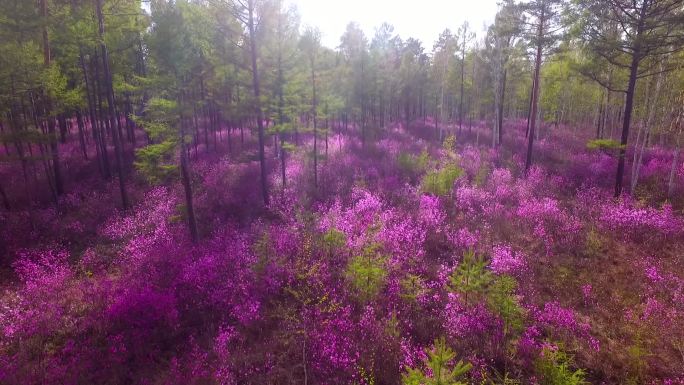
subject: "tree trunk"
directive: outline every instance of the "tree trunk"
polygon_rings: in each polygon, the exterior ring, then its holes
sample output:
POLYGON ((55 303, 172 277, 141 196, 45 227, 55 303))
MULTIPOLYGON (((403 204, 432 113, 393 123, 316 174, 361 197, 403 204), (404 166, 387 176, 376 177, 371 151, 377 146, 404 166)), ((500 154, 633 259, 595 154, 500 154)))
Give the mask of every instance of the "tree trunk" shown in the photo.
POLYGON ((532 161, 532 154, 536 120, 537 119, 539 87, 540 69, 542 57, 542 44, 541 40, 543 36, 544 8, 542 9, 537 32, 538 43, 537 41, 537 49, 535 63, 534 81, 532 93, 532 109, 530 114, 531 118, 529 127, 528 144, 525 168, 525 172, 529 171, 532 161))
POLYGON ((461 80, 460 89, 459 112, 459 134, 462 130, 463 114, 464 96, 465 59, 465 53, 466 33, 465 26, 464 24, 463 39, 462 53, 461 68, 461 80))
POLYGON ((0 198, 2 198, 3 208, 4 206, 5 210, 9 211, 11 207, 6 193, 1 183, 0 186, 0 198))
POLYGON ((68 130, 67 121, 65 116, 62 112, 61 114, 59 114, 57 118, 59 126, 60 136, 60 141, 62 144, 66 144, 67 140, 67 136, 68 130))
MULTIPOLYGON (((82 47, 79 46, 79 61, 83 74, 88 107, 90 124, 96 150, 96 155, 101 174, 106 180, 111 176, 107 153, 103 150, 100 125, 96 115, 95 97, 91 93, 91 88, 87 68, 84 60, 82 47)), ((95 91, 93 87, 93 94, 95 91)))
POLYGON ((248 0, 248 19, 249 39, 251 55, 252 77, 253 86, 255 98, 255 107, 258 131, 259 149, 260 168, 261 176, 261 187, 263 200, 265 205, 269 205, 269 198, 267 180, 267 172, 266 168, 263 118, 262 113, 260 97, 260 91, 259 76, 257 62, 257 55, 258 57, 254 19, 254 0, 248 0))
POLYGON ((601 139, 601 130, 602 126, 601 126, 603 119, 604 110, 603 97, 601 97, 601 100, 599 105, 598 120, 597 118, 596 133, 595 138, 597 139, 601 139))
POLYGON ((103 72, 109 108, 110 120, 115 120, 117 127, 113 127, 113 122, 111 128, 115 149, 115 156, 116 156, 119 181, 119 187, 122 203, 122 207, 125 211, 129 206, 128 198, 124 178, 124 165, 121 145, 119 133, 121 132, 120 121, 115 111, 115 105, 112 75, 109 66, 109 62, 108 51, 105 42, 105 31, 104 20, 102 10, 103 0, 95 0, 96 4, 96 9, 98 20, 98 32, 100 40, 100 46, 103 68, 103 72))
POLYGON ((311 68, 312 90, 312 105, 313 125, 314 147, 314 186, 317 190, 318 186, 318 180, 317 167, 318 163, 317 138, 317 111, 316 88, 315 65, 315 61, 312 57, 311 62, 311 68))
POLYGON ((529 135, 530 131, 530 127, 532 112, 532 108, 534 97, 534 91, 536 84, 536 79, 534 74, 533 76, 532 83, 532 87, 530 91, 529 106, 528 105, 527 116, 527 126, 525 135, 526 139, 529 135))
POLYGON ((650 142, 652 127, 655 116, 656 105, 661 91, 663 73, 663 65, 661 62, 660 69, 661 72, 658 75, 654 90, 649 102, 648 103, 648 114, 644 129, 645 131, 640 148, 638 152, 638 157, 636 156, 637 152, 635 147, 635 157, 633 161, 632 175, 630 187, 630 192, 633 196, 638 183, 639 175, 645 149, 650 142))
POLYGON ((501 89, 500 92, 499 117, 498 128, 498 133, 499 137, 498 144, 501 145, 503 141, 503 119, 505 99, 505 93, 507 81, 507 70, 504 69, 501 89))
POLYGON ((634 52, 632 55, 632 59, 628 86, 626 95, 626 99, 624 112, 623 125, 621 139, 621 146, 619 150, 618 168, 616 176, 615 191, 614 197, 618 197, 622 194, 624 172, 625 166, 626 148, 628 140, 632 113, 633 111, 633 104, 640 58, 638 52, 634 52))
POLYGON ((674 197, 675 183, 675 179, 677 168, 679 165, 679 161, 681 150, 681 139, 682 129, 681 122, 679 122, 680 126, 677 134, 676 145, 673 156, 672 164, 668 181, 668 199, 672 199, 674 197))
POLYGON ((85 160, 89 159, 88 158, 87 150, 85 141, 84 124, 82 114, 80 110, 81 109, 77 109, 76 114, 77 123, 79 132, 79 141, 83 155, 85 160))
POLYGON ((180 128, 179 126, 180 139, 179 137, 181 147, 180 150, 180 161, 181 177, 185 195, 187 214, 187 219, 192 242, 197 244, 198 238, 198 233, 194 209, 192 188, 188 163, 188 159, 185 138, 185 121, 182 112, 182 108, 183 99, 181 90, 179 105, 180 116, 179 119, 180 128))
MULTIPOLYGON (((50 140, 50 150, 52 158, 53 171, 56 191, 57 195, 63 194, 64 190, 60 164, 59 151, 55 129, 55 124, 54 119, 51 115, 51 102, 50 97, 46 90, 45 95, 45 117, 47 121, 50 140)), ((47 0, 41 0, 41 12, 43 19, 42 35, 43 41, 44 64, 46 68, 49 68, 51 64, 51 51, 47 26, 48 14, 48 9, 47 0)))

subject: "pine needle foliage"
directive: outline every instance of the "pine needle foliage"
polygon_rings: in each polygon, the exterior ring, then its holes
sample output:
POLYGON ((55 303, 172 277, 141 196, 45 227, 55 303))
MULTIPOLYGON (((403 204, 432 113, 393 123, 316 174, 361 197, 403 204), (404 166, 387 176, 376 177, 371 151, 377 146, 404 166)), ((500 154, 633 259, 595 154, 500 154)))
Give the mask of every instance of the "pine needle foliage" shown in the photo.
POLYGON ((443 336, 435 341, 432 349, 427 349, 428 358, 424 359, 425 371, 417 368, 409 368, 407 372, 402 377, 402 385, 465 385, 468 383, 460 381, 464 375, 472 368, 471 364, 460 361, 453 363, 456 357, 456 353, 451 349, 447 345, 443 336))

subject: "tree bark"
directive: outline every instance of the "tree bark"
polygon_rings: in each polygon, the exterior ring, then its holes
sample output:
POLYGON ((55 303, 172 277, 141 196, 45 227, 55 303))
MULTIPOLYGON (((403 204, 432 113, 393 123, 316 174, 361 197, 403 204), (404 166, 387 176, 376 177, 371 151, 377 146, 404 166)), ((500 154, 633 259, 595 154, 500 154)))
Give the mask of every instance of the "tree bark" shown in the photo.
POLYGON ((0 196, 2 199, 3 206, 5 209, 5 210, 9 211, 11 207, 10 204, 9 200, 5 191, 1 183, 0 186, 0 196))
POLYGON ((681 123, 680 121, 680 126, 677 135, 676 146, 674 150, 673 158, 670 173, 668 180, 668 199, 672 199, 674 195, 675 189, 675 178, 677 167, 679 164, 679 160, 681 152, 681 136, 682 132, 681 123))
MULTIPOLYGON (((55 187, 57 195, 62 195, 64 191, 59 154, 59 148, 56 135, 54 118, 51 115, 52 109, 50 97, 45 90, 45 116, 48 126, 48 132, 50 140, 50 150, 52 158, 53 174, 54 175, 55 187)), ((47 0, 41 0, 41 12, 43 19, 42 35, 43 41, 44 64, 46 68, 49 68, 51 64, 51 51, 47 26, 48 12, 47 0)))
POLYGON ((116 121, 116 128, 112 125, 111 130, 115 148, 115 153, 117 162, 119 185, 122 203, 122 207, 125 211, 129 206, 128 198, 124 178, 124 165, 120 137, 119 135, 121 131, 120 122, 115 111, 115 105, 112 75, 109 66, 109 60, 107 47, 105 41, 105 31, 104 20, 102 10, 103 0, 95 0, 96 4, 96 9, 98 21, 98 33, 100 41, 100 45, 103 67, 103 73, 107 95, 110 119, 116 121))
POLYGON ((317 190, 318 186, 318 180, 317 167, 318 163, 317 136, 317 111, 316 88, 315 65, 315 60, 312 56, 311 63, 311 68, 312 90, 312 105, 313 125, 314 147, 314 186, 317 190))
POLYGON ((636 83, 640 58, 638 51, 637 51, 632 54, 632 60, 630 68, 629 82, 626 95, 626 99, 624 112, 623 125, 619 152, 618 167, 616 177, 615 190, 614 197, 618 197, 622 194, 625 163, 626 151, 633 108, 634 96, 636 87, 636 83))
MULTIPOLYGON (((634 194, 638 183, 639 175, 645 149, 650 141, 650 139, 656 107, 660 92, 662 83, 662 79, 664 72, 660 72, 656 81, 655 88, 648 104, 648 114, 644 129, 644 135, 637 155, 636 146, 634 156, 631 181, 630 186, 630 193, 634 194)), ((660 70, 663 71, 663 66, 661 62, 660 70)), ((637 146, 640 144, 637 140, 637 146)))
POLYGON ((534 81, 532 93, 532 103, 531 117, 529 129, 527 154, 525 168, 525 172, 529 171, 532 161, 532 154, 534 137, 538 108, 538 102, 540 69, 542 57, 542 44, 544 17, 544 8, 542 8, 537 32, 537 49, 535 63, 534 81))
POLYGON ((254 19, 254 12, 255 0, 248 0, 248 21, 249 37, 252 72, 252 78, 255 100, 255 105, 258 133, 261 182, 261 187, 264 204, 268 206, 269 202, 269 194, 268 190, 265 154, 263 115, 261 107, 260 92, 260 84, 257 61, 258 51, 257 53, 256 35, 254 19))
POLYGON ((197 244, 198 238, 198 233, 193 202, 193 195, 189 167, 188 162, 188 158, 185 140, 185 120, 182 113, 183 109, 183 94, 182 91, 179 97, 179 116, 180 150, 180 165, 181 177, 185 195, 186 203, 188 226, 192 242, 197 244))
POLYGON ((499 120, 498 125, 498 133, 499 137, 498 144, 501 145, 503 141, 503 119, 505 99, 505 93, 507 81, 507 71, 508 70, 504 69, 501 89, 500 92, 499 117, 498 115, 499 120))
POLYGON ((465 25, 464 23, 463 38, 462 54, 461 67, 461 80, 460 89, 459 112, 459 134, 462 130, 463 113, 464 97, 464 89, 465 67, 465 55, 466 33, 465 25))
POLYGON ((87 150, 85 140, 84 124, 82 115, 80 110, 76 110, 76 116, 79 133, 79 141, 84 158, 86 161, 88 158, 87 150))

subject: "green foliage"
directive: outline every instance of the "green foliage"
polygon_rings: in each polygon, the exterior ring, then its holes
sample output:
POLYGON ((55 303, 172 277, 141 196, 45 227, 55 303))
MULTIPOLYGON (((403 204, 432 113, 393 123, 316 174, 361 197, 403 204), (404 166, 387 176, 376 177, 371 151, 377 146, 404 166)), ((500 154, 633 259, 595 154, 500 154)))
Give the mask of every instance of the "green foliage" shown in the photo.
POLYGON ((178 116, 177 105, 175 101, 162 98, 152 98, 147 105, 144 118, 133 117, 134 121, 144 129, 153 143, 137 150, 135 166, 151 183, 162 183, 167 182, 176 175, 177 166, 175 160, 176 150, 181 139, 177 127, 178 116))
POLYGON ((444 337, 435 340, 433 349, 426 351, 429 357, 424 360, 424 364, 430 369, 431 375, 426 374, 427 370, 424 371, 417 368, 409 368, 407 372, 402 377, 402 384, 407 385, 466 385, 466 382, 459 381, 473 366, 469 363, 465 363, 460 360, 454 364, 452 363, 456 357, 455 352, 447 346, 444 337))
POLYGON ((68 88, 68 79, 60 70, 59 66, 53 64, 43 71, 41 78, 43 87, 50 97, 53 102, 53 111, 50 111, 54 114, 66 111, 70 109, 81 107, 85 104, 83 96, 79 88, 68 88))
POLYGON ((331 252, 335 250, 343 248, 346 244, 346 237, 344 233, 334 228, 331 228, 324 233, 322 237, 323 246, 327 251, 331 252))
POLYGON ((361 254, 353 257, 347 268, 346 273, 351 285, 358 294, 361 301, 365 302, 374 298, 383 288, 387 274, 385 267, 385 257, 381 252, 382 247, 380 243, 374 242, 365 246, 361 254))
POLYGON ((463 170, 458 165, 450 163, 438 170, 428 173, 423 179, 421 185, 423 192, 434 195, 441 196, 446 196, 450 194, 453 189, 454 182, 463 175, 463 170))
POLYGON ((493 275, 487 267, 488 262, 483 256, 477 255, 472 251, 467 251, 461 262, 451 275, 449 289, 463 295, 465 304, 484 299, 491 311, 502 319, 504 323, 504 334, 508 335, 514 332, 519 332, 523 327, 525 313, 516 296, 517 282, 513 277, 505 275, 497 277, 493 275))
POLYGON ((476 299, 485 296, 490 285, 494 279, 492 274, 487 268, 488 262, 481 256, 470 250, 464 254, 463 259, 450 277, 450 289, 455 292, 463 294, 466 305, 468 305, 470 300, 476 299))
POLYGON ((407 153, 403 152, 399 154, 397 160, 399 167, 403 173, 411 175, 418 175, 424 173, 427 169, 429 165, 430 161, 430 157, 427 151, 423 150, 419 156, 417 156, 407 153))
POLYGON ((627 347, 627 353, 629 365, 629 376, 626 383, 629 385, 635 384, 634 385, 643 383, 644 376, 646 368, 646 358, 649 354, 649 352, 641 332, 637 330, 633 343, 627 347))
POLYGON ((523 329, 524 311, 515 295, 515 291, 518 285, 516 280, 512 277, 504 275, 495 279, 488 290, 487 301, 489 306, 493 313, 497 314, 504 322, 504 335, 508 335, 511 332, 518 332, 523 329))
POLYGON ((587 384, 584 371, 580 369, 572 370, 573 362, 571 357, 559 349, 544 348, 539 356, 535 361, 535 371, 542 385, 578 385, 587 384))
POLYGON ((423 279, 418 275, 408 273, 400 282, 400 289, 401 287, 400 295, 403 299, 409 302, 415 302, 417 298, 424 290, 424 284, 423 279))
POLYGON ((610 139, 595 139, 589 141, 586 146, 588 150, 598 150, 602 151, 606 153, 613 153, 618 150, 625 147, 617 141, 610 139))
POLYGON ((177 167, 173 162, 176 146, 176 142, 171 140, 167 140, 157 144, 152 144, 136 150, 136 156, 135 167, 152 183, 156 184, 168 182, 176 175, 177 167))

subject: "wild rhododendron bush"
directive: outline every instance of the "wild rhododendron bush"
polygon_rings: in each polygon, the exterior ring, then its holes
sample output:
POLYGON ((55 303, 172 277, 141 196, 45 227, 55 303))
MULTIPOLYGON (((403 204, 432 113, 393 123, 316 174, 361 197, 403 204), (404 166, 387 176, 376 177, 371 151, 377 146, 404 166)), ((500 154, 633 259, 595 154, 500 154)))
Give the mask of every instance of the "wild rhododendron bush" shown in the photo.
POLYGON ((63 199, 71 214, 54 224, 52 211, 36 213, 36 228, 29 234, 22 234, 26 212, 3 212, 7 242, 15 283, 5 288, 0 309, 2 383, 292 383, 306 378, 310 383, 426 383, 437 366, 451 371, 468 384, 519 378, 525 383, 547 383, 552 376, 574 376, 584 381, 674 383, 682 380, 680 362, 684 336, 684 281, 680 251, 684 241, 684 219, 677 207, 625 197, 616 200, 589 178, 578 188, 571 182, 568 169, 553 170, 540 163, 525 174, 517 156, 473 145, 467 138, 450 137, 442 144, 410 140, 411 133, 394 128, 375 144, 364 147, 353 137, 337 137, 320 175, 321 187, 312 200, 308 158, 299 153, 290 157, 286 172, 291 182, 275 194, 270 207, 248 211, 240 205, 259 205, 256 187, 247 188, 240 180, 258 168, 252 161, 199 158, 195 167, 196 209, 203 238, 198 244, 190 241, 183 220, 182 190, 166 187, 130 186, 141 198, 132 210, 96 215, 91 202, 109 194, 74 191, 63 199), (58 230, 60 235, 41 236, 58 230))

